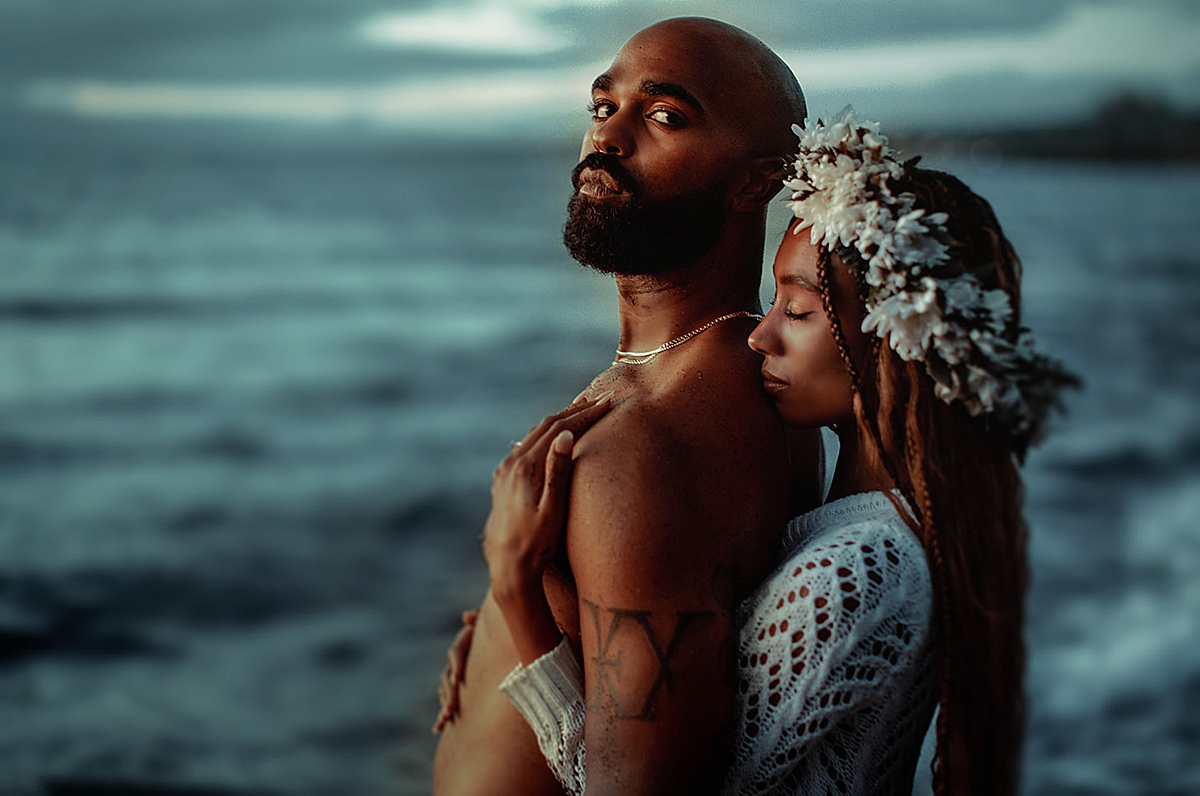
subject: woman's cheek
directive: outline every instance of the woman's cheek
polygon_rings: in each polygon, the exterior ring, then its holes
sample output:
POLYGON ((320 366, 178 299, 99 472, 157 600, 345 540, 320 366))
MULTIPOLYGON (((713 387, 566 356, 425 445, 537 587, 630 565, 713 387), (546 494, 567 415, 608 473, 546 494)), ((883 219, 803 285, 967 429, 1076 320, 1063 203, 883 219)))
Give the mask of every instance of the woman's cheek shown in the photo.
POLYGON ((777 409, 786 423, 798 426, 817 426, 839 421, 852 414, 853 394, 850 379, 838 348, 827 328, 814 325, 805 329, 803 334, 791 329, 791 339, 785 355, 788 366, 786 374, 781 374, 789 381, 789 388, 777 397, 777 409))

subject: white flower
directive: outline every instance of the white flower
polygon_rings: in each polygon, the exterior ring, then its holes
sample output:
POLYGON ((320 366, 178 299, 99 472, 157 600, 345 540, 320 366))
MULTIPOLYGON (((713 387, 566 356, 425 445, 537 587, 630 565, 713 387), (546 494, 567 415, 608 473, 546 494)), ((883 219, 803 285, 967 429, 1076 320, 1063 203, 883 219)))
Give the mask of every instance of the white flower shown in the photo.
POLYGON ((966 313, 979 303, 981 291, 975 279, 969 275, 941 281, 946 303, 946 310, 950 313, 966 313))
POLYGON ((924 360, 933 338, 944 333, 945 325, 937 304, 937 282, 928 276, 921 280, 922 291, 902 291, 880 302, 867 314, 862 324, 862 331, 868 333, 873 331, 893 348, 901 358, 907 361, 924 360))
POLYGON ((948 404, 963 397, 961 389, 961 382, 956 373, 952 373, 953 385, 947 385, 939 381, 935 381, 934 388, 935 396, 944 402, 948 404))
POLYGON ((983 291, 981 306, 985 313, 991 317, 986 321, 995 334, 1001 334, 1007 325, 1012 313, 1009 297, 1005 291, 1001 290, 983 291))
POLYGON ((1013 406, 1021 400, 1015 385, 1010 382, 1005 382, 989 371, 975 365, 967 365, 967 374, 966 387, 973 400, 967 405, 973 415, 1013 406))
POLYGON ((927 217, 922 224, 922 217, 926 212, 922 209, 914 209, 896 219, 893 237, 893 247, 896 252, 896 261, 907 264, 920 264, 930 268, 947 260, 947 247, 931 234, 935 227, 927 217))
POLYGON ((973 349, 970 337, 961 327, 947 323, 941 333, 936 335, 933 340, 933 348, 946 363, 951 366, 957 365, 967 360, 970 356, 973 349))
POLYGON ((793 231, 810 230, 810 241, 831 251, 840 246, 853 248, 860 256, 846 265, 865 267, 863 277, 870 288, 862 331, 878 335, 905 361, 924 361, 938 397, 948 403, 960 400, 971 414, 994 413, 1016 434, 1032 440, 1055 402, 1058 388, 1071 377, 1060 366, 1034 351, 1031 336, 1023 329, 1014 343, 1003 336, 1012 318, 1011 302, 1004 290, 987 290, 970 274, 937 280, 931 276, 933 269, 950 262, 946 213, 926 213, 912 193, 893 193, 892 181, 904 176, 905 170, 876 123, 860 120, 848 106, 830 125, 819 121, 807 129, 792 128, 801 141, 792 177, 783 184, 793 192, 788 206, 799 220, 793 231))

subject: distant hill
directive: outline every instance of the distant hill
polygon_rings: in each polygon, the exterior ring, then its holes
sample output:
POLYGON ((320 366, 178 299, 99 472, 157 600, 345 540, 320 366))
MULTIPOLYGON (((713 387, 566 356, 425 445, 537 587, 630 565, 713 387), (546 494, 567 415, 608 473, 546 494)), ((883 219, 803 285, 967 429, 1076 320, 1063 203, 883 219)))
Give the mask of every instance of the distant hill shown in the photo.
POLYGON ((1167 161, 1200 162, 1200 111, 1183 111, 1160 99, 1133 93, 1125 93, 1108 99, 1087 119, 1080 122, 1045 128, 1020 128, 952 134, 914 134, 892 137, 894 146, 906 153, 932 155, 972 155, 985 157, 1010 156, 1042 158, 1142 162, 1167 161))

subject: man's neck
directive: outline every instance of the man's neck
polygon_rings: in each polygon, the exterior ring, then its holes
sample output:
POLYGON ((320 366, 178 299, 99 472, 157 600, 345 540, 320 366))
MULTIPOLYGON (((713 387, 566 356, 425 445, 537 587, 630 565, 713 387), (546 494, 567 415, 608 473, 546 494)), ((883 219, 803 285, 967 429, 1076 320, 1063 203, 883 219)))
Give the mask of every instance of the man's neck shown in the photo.
POLYGON ((620 337, 618 349, 635 351, 650 350, 727 313, 742 311, 760 312, 759 292, 762 252, 761 236, 752 246, 719 246, 692 266, 654 275, 618 275, 616 279, 619 299, 620 337))

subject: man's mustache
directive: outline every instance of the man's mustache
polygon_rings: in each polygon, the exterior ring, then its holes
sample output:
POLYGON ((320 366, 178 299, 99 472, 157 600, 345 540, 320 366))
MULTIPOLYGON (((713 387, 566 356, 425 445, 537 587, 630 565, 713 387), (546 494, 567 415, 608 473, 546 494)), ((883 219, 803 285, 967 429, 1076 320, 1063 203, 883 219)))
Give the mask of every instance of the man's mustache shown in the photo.
POLYGON ((616 155, 600 152, 593 152, 582 159, 574 169, 571 176, 572 187, 578 192, 580 185, 580 176, 583 170, 588 169, 603 171, 613 178, 621 190, 633 196, 639 192, 639 186, 636 180, 624 166, 616 155))

